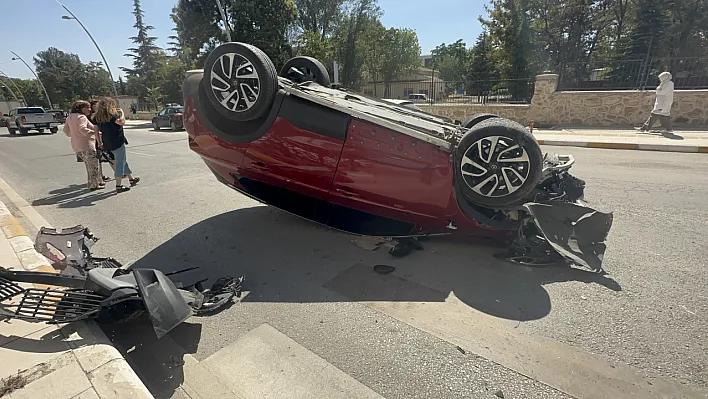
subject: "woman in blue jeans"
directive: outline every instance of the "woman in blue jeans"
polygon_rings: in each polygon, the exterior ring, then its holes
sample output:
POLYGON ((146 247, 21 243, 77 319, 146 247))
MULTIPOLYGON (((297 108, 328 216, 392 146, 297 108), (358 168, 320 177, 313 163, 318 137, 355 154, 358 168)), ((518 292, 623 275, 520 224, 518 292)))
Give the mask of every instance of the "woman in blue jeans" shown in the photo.
POLYGON ((116 184, 116 192, 119 193, 130 190, 130 187, 122 185, 122 178, 127 177, 131 186, 135 186, 141 179, 133 176, 127 161, 125 144, 128 144, 124 134, 125 116, 122 110, 118 108, 115 100, 111 98, 105 98, 99 101, 96 114, 94 116, 96 123, 95 129, 101 131, 103 148, 113 153, 115 157, 114 165, 116 184))

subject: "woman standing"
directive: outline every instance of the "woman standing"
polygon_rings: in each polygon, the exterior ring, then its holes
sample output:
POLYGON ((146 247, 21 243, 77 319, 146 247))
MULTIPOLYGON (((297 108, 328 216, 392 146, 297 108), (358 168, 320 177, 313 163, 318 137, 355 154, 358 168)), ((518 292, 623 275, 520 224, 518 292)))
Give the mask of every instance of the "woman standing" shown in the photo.
POLYGON ((127 141, 124 134, 125 116, 122 110, 118 108, 115 100, 111 98, 105 98, 99 101, 96 113, 94 117, 102 136, 103 149, 110 151, 115 155, 114 166, 116 185, 116 192, 119 193, 130 190, 130 187, 122 185, 122 179, 126 176, 129 180, 130 186, 134 186, 141 180, 137 177, 134 177, 127 161, 126 147, 127 141))
POLYGON ((66 135, 71 138, 71 144, 73 149, 83 161, 86 167, 88 180, 88 186, 90 190, 97 190, 105 187, 99 168, 99 161, 96 155, 96 144, 97 140, 93 124, 88 120, 88 116, 91 112, 90 104, 86 101, 77 101, 71 106, 70 114, 65 122, 63 130, 66 135))
POLYGON ((97 156, 99 159, 99 169, 102 176, 103 181, 106 182, 111 179, 103 174, 102 164, 107 161, 114 171, 114 166, 113 162, 114 158, 112 153, 102 148, 101 134, 98 128, 98 125, 95 120, 95 116, 97 109, 98 100, 90 100, 91 113, 88 117, 89 121, 94 125, 94 130, 97 136, 99 146, 97 149, 97 156))

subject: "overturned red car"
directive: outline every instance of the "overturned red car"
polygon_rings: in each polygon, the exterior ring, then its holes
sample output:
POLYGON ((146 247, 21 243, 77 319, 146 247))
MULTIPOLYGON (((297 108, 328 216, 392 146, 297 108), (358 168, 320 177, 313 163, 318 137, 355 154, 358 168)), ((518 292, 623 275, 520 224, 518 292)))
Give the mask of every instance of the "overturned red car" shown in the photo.
POLYGON ((600 270, 605 240, 612 224, 612 215, 590 209, 582 202, 584 182, 567 173, 575 161, 571 156, 544 156, 538 143, 526 128, 512 121, 489 114, 475 115, 461 122, 371 98, 343 89, 331 88, 328 70, 318 61, 309 57, 294 57, 278 72, 269 58, 259 48, 243 43, 224 43, 212 51, 202 70, 189 71, 183 85, 185 126, 190 148, 199 154, 220 182, 244 194, 280 209, 339 230, 366 236, 409 237, 450 234, 512 237, 513 243, 508 259, 527 265, 544 264, 561 261, 600 270))

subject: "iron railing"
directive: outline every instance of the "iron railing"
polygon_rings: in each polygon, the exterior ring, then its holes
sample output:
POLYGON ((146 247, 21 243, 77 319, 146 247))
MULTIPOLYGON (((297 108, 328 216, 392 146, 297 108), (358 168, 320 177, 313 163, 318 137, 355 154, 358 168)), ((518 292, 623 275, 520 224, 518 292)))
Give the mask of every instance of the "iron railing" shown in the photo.
POLYGON ((363 94, 373 97, 387 99, 409 100, 420 103, 482 104, 489 103, 522 104, 528 104, 532 98, 536 79, 518 79, 474 81, 446 81, 436 78, 431 80, 417 81, 369 82, 364 84, 361 90, 363 94))
POLYGON ((559 75, 558 90, 642 90, 651 89, 658 85, 658 76, 661 72, 668 71, 672 73, 675 89, 708 89, 708 58, 648 58, 646 59, 622 60, 595 60, 588 62, 574 62, 561 65, 558 71, 559 75))

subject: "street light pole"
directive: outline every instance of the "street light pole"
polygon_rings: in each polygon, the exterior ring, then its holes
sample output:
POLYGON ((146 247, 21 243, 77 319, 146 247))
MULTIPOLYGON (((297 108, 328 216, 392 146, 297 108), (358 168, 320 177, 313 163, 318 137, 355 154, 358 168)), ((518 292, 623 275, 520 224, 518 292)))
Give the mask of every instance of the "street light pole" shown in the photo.
POLYGON ((95 40, 87 29, 79 19, 68 8, 57 0, 55 1, 64 8, 71 16, 62 16, 62 19, 67 20, 76 20, 90 38, 97 49, 102 58, 108 72, 112 85, 114 95, 117 102, 118 100, 118 94, 116 85, 111 70, 105 57, 101 49, 95 40))
MULTIPOLYGON (((19 93, 22 100, 25 104, 25 106, 27 106, 27 102, 23 94, 19 88, 13 80, 6 74, 1 70, 0 71, 0 76, 2 76, 6 78, 13 86, 19 93)), ((11 93, 16 99, 17 97, 13 91, 8 87, 10 86, 6 86, 11 93)))
POLYGON ((48 109, 52 109, 53 105, 51 101, 47 91, 45 87, 36 73, 19 55, 12 51, 11 51, 14 56, 15 54, 15 58, 12 58, 12 60, 18 60, 22 61, 25 65, 34 75, 42 87, 49 105, 48 109))
POLYGON ((225 11, 220 0, 216 0, 217 5, 223 21, 225 28, 228 42, 231 42, 231 33, 228 25, 227 22, 225 11))

